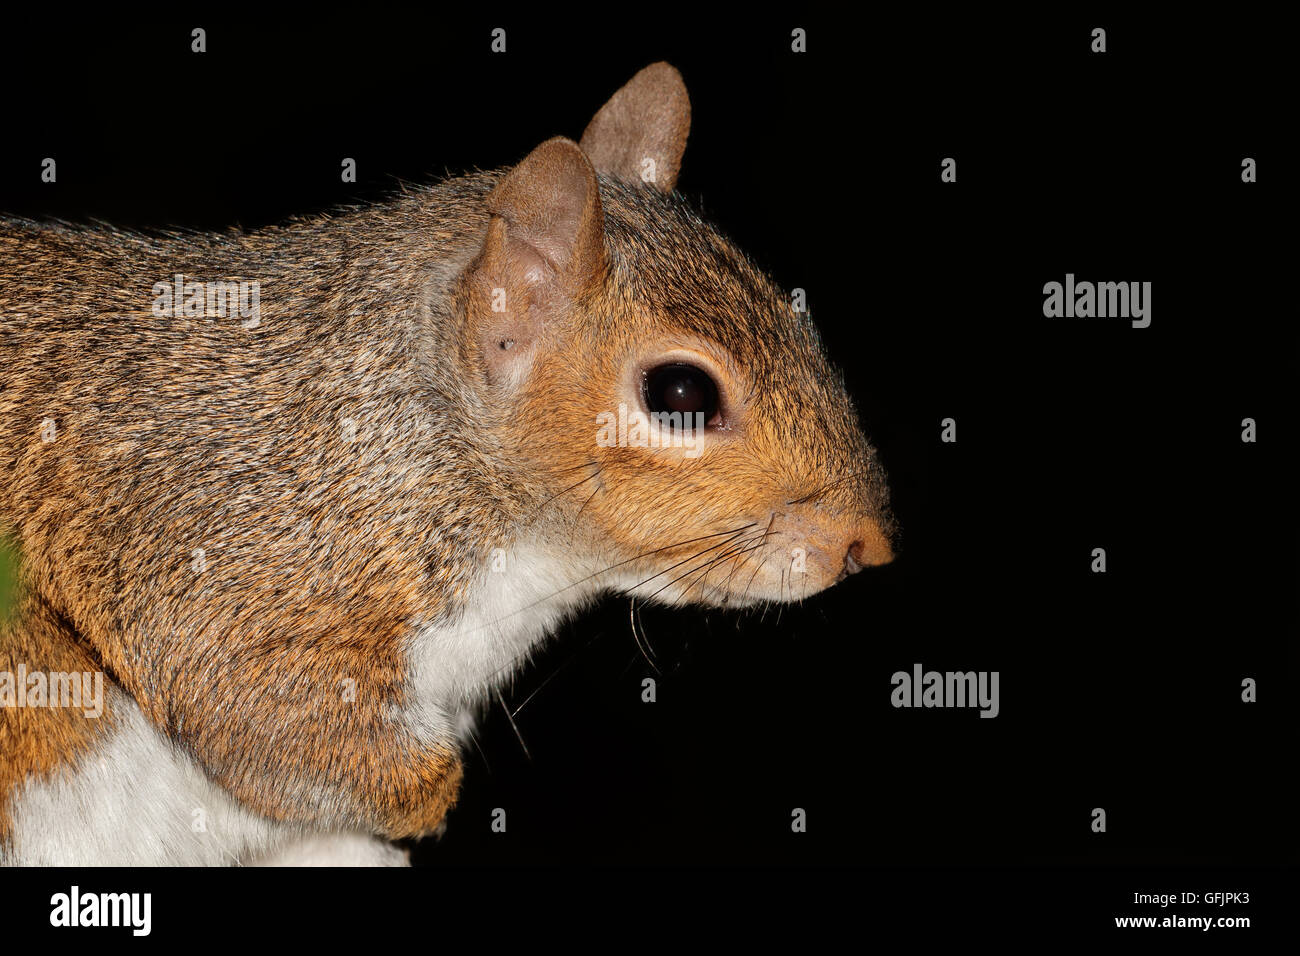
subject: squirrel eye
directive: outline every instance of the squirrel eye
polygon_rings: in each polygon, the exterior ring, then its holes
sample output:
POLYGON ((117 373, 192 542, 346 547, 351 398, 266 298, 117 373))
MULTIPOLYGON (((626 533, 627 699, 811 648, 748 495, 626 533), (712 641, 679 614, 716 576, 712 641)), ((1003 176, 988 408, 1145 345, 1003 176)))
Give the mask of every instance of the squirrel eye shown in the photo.
POLYGON ((655 367, 646 372, 644 383, 644 398, 650 413, 662 413, 703 414, 705 424, 716 424, 719 408, 719 394, 717 386, 708 374, 695 366, 683 363, 673 363, 655 367))

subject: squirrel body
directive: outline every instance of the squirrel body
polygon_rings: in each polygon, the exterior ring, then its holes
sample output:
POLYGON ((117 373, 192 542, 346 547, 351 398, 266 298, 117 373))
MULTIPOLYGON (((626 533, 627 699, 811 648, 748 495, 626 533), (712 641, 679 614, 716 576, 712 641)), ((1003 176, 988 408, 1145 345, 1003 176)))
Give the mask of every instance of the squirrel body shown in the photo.
POLYGON ((581 141, 549 139, 513 168, 462 176, 371 206, 248 232, 148 236, 109 229, 0 220, 0 529, 21 552, 17 604, 0 626, 0 671, 103 671, 108 688, 102 714, 0 706, 0 861, 12 863, 205 863, 308 860, 401 863, 389 840, 434 833, 456 799, 464 721, 561 620, 609 591, 660 601, 735 606, 800 599, 893 555, 885 479, 812 325, 775 284, 673 192, 689 125, 689 102, 677 71, 658 63, 638 73, 593 119, 581 141), (677 446, 600 443, 595 422, 621 405, 707 417, 697 456, 677 446), (256 288, 256 317, 209 314, 211 301, 175 302, 189 282, 256 288))

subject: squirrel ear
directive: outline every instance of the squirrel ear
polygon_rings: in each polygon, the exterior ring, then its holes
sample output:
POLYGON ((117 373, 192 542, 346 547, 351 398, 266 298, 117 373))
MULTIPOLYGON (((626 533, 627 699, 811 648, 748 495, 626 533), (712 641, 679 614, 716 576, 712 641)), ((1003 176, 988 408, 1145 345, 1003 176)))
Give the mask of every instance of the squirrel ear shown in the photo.
MULTIPOLYGON (((566 286, 583 285, 602 270, 604 259, 603 215, 595 172, 583 151, 571 139, 556 137, 538 146, 497 185, 486 201, 496 229, 490 229, 485 251, 490 256, 521 252, 519 245, 527 246, 564 280, 566 286), (503 239, 506 248, 492 249, 503 239), (499 218, 504 227, 495 224, 499 218)), ((533 273, 531 279, 541 279, 540 274, 533 273)))
POLYGON ((603 106, 588 125, 581 140, 581 147, 599 172, 630 182, 646 182, 665 192, 671 191, 677 179, 690 126, 690 102, 683 80, 675 68, 663 61, 643 68, 603 106))
POLYGON ((469 268, 471 328, 490 381, 500 384, 518 383, 525 376, 543 336, 546 320, 556 306, 571 300, 603 279, 606 264, 602 208, 595 171, 584 153, 574 141, 559 136, 540 145, 503 178, 487 198, 486 205, 491 216, 481 253, 469 268))

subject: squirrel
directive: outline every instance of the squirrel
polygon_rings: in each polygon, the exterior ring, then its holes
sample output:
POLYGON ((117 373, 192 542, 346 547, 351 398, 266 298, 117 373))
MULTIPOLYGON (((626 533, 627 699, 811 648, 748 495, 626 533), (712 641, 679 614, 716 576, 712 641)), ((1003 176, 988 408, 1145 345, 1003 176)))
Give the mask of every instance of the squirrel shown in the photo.
POLYGON ((438 832, 462 779, 459 742, 479 706, 560 623, 603 595, 734 608, 800 600, 893 557, 897 530, 878 457, 807 313, 674 190, 690 125, 690 101, 678 70, 659 62, 640 71, 599 110, 578 142, 557 136, 511 168, 462 175, 373 204, 247 231, 155 234, 0 218, 0 530, 19 556, 14 605, 0 624, 0 676, 26 674, 0 706, 0 862, 21 865, 311 863, 403 865, 394 841, 438 832), (102 714, 54 704, 54 674, 103 674, 102 714), (36 678, 49 675, 49 706, 12 706, 36 678), (240 289, 241 310, 213 309, 212 286, 240 289))

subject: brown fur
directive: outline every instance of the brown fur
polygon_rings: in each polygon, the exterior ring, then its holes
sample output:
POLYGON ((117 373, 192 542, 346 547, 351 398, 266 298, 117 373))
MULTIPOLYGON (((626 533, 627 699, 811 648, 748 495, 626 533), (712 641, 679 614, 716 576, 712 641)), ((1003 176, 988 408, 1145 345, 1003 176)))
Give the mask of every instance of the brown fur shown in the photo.
MULTIPOLYGON (((515 169, 468 175, 381 204, 246 233, 141 235, 108 229, 0 221, 0 524, 20 540, 27 603, 0 635, 0 661, 105 670, 162 729, 244 804, 277 819, 403 836, 430 832, 453 802, 461 771, 455 750, 418 739, 392 716, 410 696, 403 652, 413 624, 453 620, 489 551, 526 533, 568 538, 576 548, 656 574, 699 548, 678 543, 757 521, 818 553, 815 591, 838 579, 849 546, 865 565, 889 560, 892 529, 883 477, 811 324, 775 285, 672 192, 690 111, 675 71, 658 67, 593 121, 581 150, 567 139, 546 143, 515 169), (733 431, 694 462, 644 449, 595 447, 593 413, 608 407, 629 361, 657 346, 692 349, 714 363, 736 413, 733 431), (258 280, 262 323, 151 315, 152 285, 179 273, 198 281, 258 280), (633 178, 643 156, 657 158, 653 187, 633 178), (640 103, 653 114, 640 134, 629 127, 640 103), (508 312, 490 311, 493 289, 507 289, 508 312), (341 420, 357 422, 357 441, 340 440, 341 420), (57 423, 56 441, 39 440, 44 418, 57 423), (193 549, 204 549, 207 570, 192 569, 193 549)), ((6 792, 92 748, 96 730, 61 712, 1 713, 0 782, 0 822, 6 792)), ((733 556, 668 597, 744 603, 743 577, 774 573, 733 556)))
MULTIPOLYGON (((69 708, 0 708, 0 793, 7 794, 30 774, 45 775, 61 765, 74 762, 92 747, 99 734, 112 730, 114 721, 111 705, 106 699, 103 714, 93 720, 85 718, 83 711, 69 708)), ((21 664, 31 671, 82 673, 99 669, 94 653, 80 643, 66 622, 44 602, 30 597, 10 610, 8 620, 0 620, 0 670, 15 674, 21 664), (22 627, 13 626, 18 619, 24 623, 22 627)), ((7 838, 9 826, 8 815, 0 811, 0 845, 7 838)))

